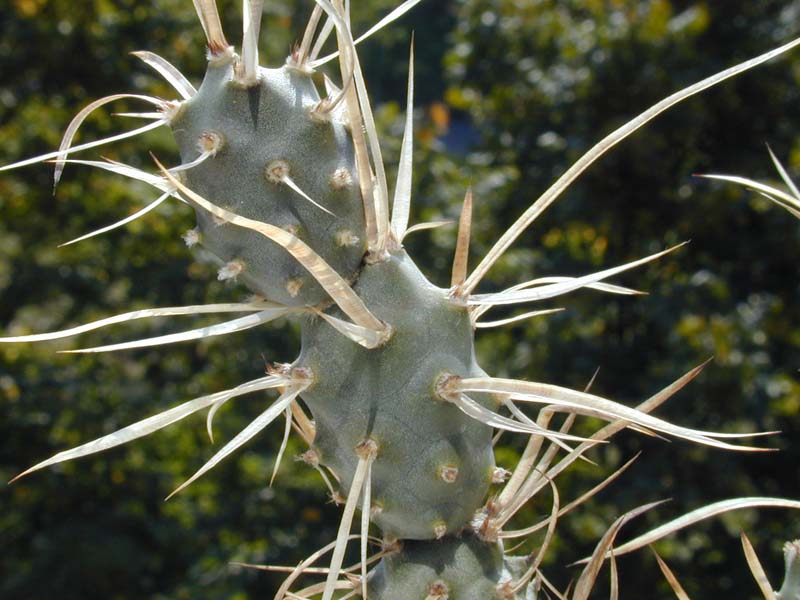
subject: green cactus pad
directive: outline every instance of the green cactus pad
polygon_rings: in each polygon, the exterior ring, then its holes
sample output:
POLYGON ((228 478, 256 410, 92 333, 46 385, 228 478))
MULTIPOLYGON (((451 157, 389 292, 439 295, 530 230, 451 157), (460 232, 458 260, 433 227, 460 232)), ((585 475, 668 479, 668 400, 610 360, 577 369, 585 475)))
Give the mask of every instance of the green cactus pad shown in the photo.
MULTIPOLYGON (((404 252, 398 252, 388 261, 365 266, 354 288, 377 317, 394 327, 394 334, 384 346, 370 351, 347 339, 320 318, 303 326, 302 353, 296 365, 311 369, 316 383, 302 395, 316 420, 317 436, 314 445, 321 463, 331 468, 341 481, 343 495, 347 494, 358 461, 354 448, 368 437, 376 442, 379 449, 372 468, 373 521, 387 534, 406 539, 427 539, 458 531, 468 523, 485 499, 494 466, 490 428, 464 415, 457 407, 436 397, 435 384, 443 372, 475 377, 483 375, 474 358, 472 326, 466 309, 447 300, 447 291, 430 284, 404 252)), ((490 404, 491 398, 475 396, 478 401, 490 404)))
MULTIPOLYGON (((321 122, 312 118, 310 112, 320 99, 312 77, 289 68, 271 69, 260 68, 258 84, 247 89, 235 81, 232 61, 212 62, 198 93, 184 104, 171 122, 184 165, 197 158, 205 147, 217 148, 215 155, 185 172, 188 187, 205 198, 235 213, 286 229, 308 244, 345 278, 352 277, 360 265, 365 250, 363 213, 349 132, 344 124, 333 119, 321 122), (286 174, 305 194, 336 216, 329 215, 279 179, 286 174)), ((233 274, 252 290, 273 301, 288 305, 317 304, 327 296, 318 284, 286 251, 258 233, 217 221, 203 209, 197 209, 199 243, 222 263, 238 264, 233 274)))
POLYGON ((461 537, 447 537, 441 540, 417 541, 405 541, 399 553, 384 557, 369 577, 369 599, 377 600, 527 600, 525 588, 514 594, 509 591, 524 569, 525 559, 504 557, 501 545, 482 542, 471 533, 461 537))

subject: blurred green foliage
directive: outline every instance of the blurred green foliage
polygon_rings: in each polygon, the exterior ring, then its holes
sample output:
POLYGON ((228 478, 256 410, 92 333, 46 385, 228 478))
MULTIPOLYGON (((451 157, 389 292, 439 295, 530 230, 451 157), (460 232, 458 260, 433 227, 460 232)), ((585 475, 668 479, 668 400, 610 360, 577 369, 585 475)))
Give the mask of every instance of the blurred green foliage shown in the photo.
MULTIPOLYGON (((675 500, 629 526, 631 533, 712 501, 740 495, 799 496, 800 422, 800 308, 796 258, 800 228, 793 218, 748 191, 691 178, 698 172, 725 172, 776 180, 763 144, 767 140, 793 173, 800 165, 798 94, 800 56, 796 52, 685 103, 659 119, 601 160, 512 248, 482 286, 487 291, 543 275, 577 275, 624 262, 688 238, 689 247, 619 280, 651 294, 623 299, 584 291, 549 305, 568 307, 565 313, 479 334, 480 360, 488 372, 582 387, 600 367, 593 391, 634 404, 712 355, 716 358, 701 377, 658 413, 684 425, 729 431, 780 429, 769 442, 780 454, 735 455, 626 434, 559 482, 562 499, 576 497, 641 449, 644 453, 629 473, 562 524, 546 573, 563 586, 577 572, 563 565, 587 554, 616 515, 664 496, 675 500)), ((706 2, 683 0, 429 0, 365 46, 363 58, 386 141, 387 162, 397 163, 410 31, 417 31, 416 221, 455 217, 467 184, 476 188, 475 261, 548 184, 605 133, 680 87, 790 39, 800 30, 800 1, 706 2)), ((167 504, 162 499, 214 452, 199 416, 123 448, 30 476, 0 493, 0 597, 9 599, 252 598, 268 595, 282 578, 229 566, 230 561, 292 564, 333 538, 339 515, 315 472, 290 460, 303 449, 293 441, 275 487, 266 486, 280 436, 271 430, 167 504)), ((54 198, 49 164, 0 175, 0 319, 7 334, 48 331, 141 307, 235 300, 246 292, 217 282, 211 268, 191 258, 179 235, 193 224, 190 210, 167 204, 124 229, 63 249, 57 245, 138 209, 153 192, 115 177, 71 164, 54 198)), ((285 323, 206 342, 110 355, 62 355, 57 350, 177 330, 176 321, 134 324, 56 344, 0 346, 0 478, 8 479, 34 462, 182 401, 260 376, 265 361, 291 361, 298 349, 296 330, 285 323)), ((78 109, 96 97, 127 91, 171 97, 170 89, 127 53, 141 48, 160 53, 196 82, 203 73, 202 33, 188 0, 90 0, 8 0, 0 8, 0 164, 57 148, 64 126, 78 109)), ((741 514, 696 527, 658 546, 693 597, 757 597, 738 545, 738 529, 746 529, 777 585, 782 541, 800 535, 795 514, 768 512, 741 514)), ((301 33, 312 3, 266 2, 262 50, 269 64, 278 64, 301 33)), ((409 237, 408 248, 434 281, 445 286, 455 237, 452 227, 409 237)), ((149 149, 163 160, 177 160, 169 134, 154 133, 94 153, 150 169, 149 149)), ((624 597, 640 597, 643 589, 670 597, 649 554, 619 560, 624 597)), ((260 399, 247 396, 229 404, 216 419, 217 439, 228 439, 260 410, 260 399)), ((79 139, 95 139, 131 124, 101 111, 89 120, 79 139)), ((379 19, 395 2, 374 0, 358 10, 357 32, 379 19)), ((221 1, 228 38, 238 42, 240 6, 221 1)), ((498 460, 511 466, 521 443, 505 436, 498 460)), ((550 513, 549 496, 534 501, 523 520, 550 513)), ((113 111, 137 108, 120 102, 113 111)))

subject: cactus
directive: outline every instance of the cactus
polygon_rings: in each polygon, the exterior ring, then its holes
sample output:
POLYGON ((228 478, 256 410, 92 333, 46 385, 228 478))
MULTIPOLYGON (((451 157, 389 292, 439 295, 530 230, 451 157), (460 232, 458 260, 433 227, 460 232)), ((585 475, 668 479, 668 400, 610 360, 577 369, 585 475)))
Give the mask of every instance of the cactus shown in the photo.
MULTIPOLYGON (((656 116, 681 101, 795 47, 799 40, 712 76, 661 101, 599 142, 523 213, 470 274, 467 265, 473 197, 469 189, 465 193, 449 289, 429 282, 402 245, 409 228, 413 134, 413 42, 410 55, 407 119, 392 206, 378 138, 347 10, 341 0, 317 0, 304 36, 280 69, 260 68, 257 49, 263 1, 245 0, 241 54, 227 43, 214 0, 194 0, 207 40, 208 72, 198 89, 163 58, 144 52, 137 55, 164 76, 181 98, 171 101, 131 94, 159 111, 140 114, 153 122, 115 138, 73 146, 73 137, 91 111, 126 95, 115 95, 93 102, 72 121, 58 151, 4 167, 8 169, 51 159, 56 161, 56 185, 69 162, 84 162, 155 186, 163 194, 138 215, 173 197, 196 211, 197 227, 184 234, 188 246, 198 246, 219 267, 218 278, 239 282, 255 295, 248 302, 138 310, 55 333, 3 338, 4 343, 56 339, 136 319, 197 314, 249 313, 214 326, 130 342, 80 350, 85 353, 121 350, 234 333, 286 316, 296 319, 302 332, 302 352, 293 362, 272 364, 266 376, 189 401, 89 443, 55 454, 20 475, 132 441, 208 408, 209 435, 215 413, 234 396, 275 389, 280 397, 173 493, 194 482, 282 415, 286 415, 282 452, 293 425, 309 447, 303 459, 316 470, 345 507, 324 581, 292 593, 295 583, 322 553, 318 553, 289 574, 276 599, 363 595, 375 600, 533 599, 547 581, 539 568, 562 511, 554 479, 595 445, 627 427, 729 450, 759 450, 729 442, 735 435, 693 430, 649 414, 698 375, 700 366, 634 408, 592 394, 547 384, 490 377, 477 364, 473 334, 488 309, 539 301, 584 288, 622 295, 636 292, 605 280, 666 255, 678 247, 582 277, 534 280, 497 293, 476 293, 480 281, 520 234, 594 161, 656 116), (157 175, 114 162, 77 161, 71 154, 159 127, 171 128, 183 163, 168 169, 156 158, 157 175), (528 445, 512 475, 494 465, 493 437, 496 430, 526 435, 528 445), (508 522, 535 495, 550 488, 553 499, 552 516, 531 528, 511 530, 508 522), (524 537, 536 530, 546 530, 545 543, 535 556, 513 557, 504 554, 504 540, 524 537), (322 45, 333 32, 338 44, 340 87, 327 75, 320 77, 322 45), (609 423, 587 439, 569 433, 576 416, 598 417, 609 423), (341 569, 358 511, 360 562, 356 571, 341 569), (369 531, 380 532, 382 548, 374 567, 368 557, 369 531), (542 405, 534 417, 520 407, 542 405)), ((573 598, 587 598, 605 559, 640 548, 686 524, 736 508, 760 506, 800 507, 797 501, 750 497, 708 507, 612 550, 615 536, 624 523, 652 505, 623 515, 601 540, 576 585, 573 598)), ((419 1, 407 0, 381 23, 387 25, 419 1)), ((79 238, 84 239, 130 222, 130 218, 79 238)))

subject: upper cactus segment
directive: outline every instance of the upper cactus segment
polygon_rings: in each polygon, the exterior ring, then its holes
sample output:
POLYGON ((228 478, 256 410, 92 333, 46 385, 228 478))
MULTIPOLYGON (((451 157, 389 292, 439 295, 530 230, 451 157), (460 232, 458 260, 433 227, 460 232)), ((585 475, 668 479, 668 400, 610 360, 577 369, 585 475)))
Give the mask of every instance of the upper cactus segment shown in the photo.
MULTIPOLYGON (((245 87, 237 76, 233 56, 210 61, 207 74, 196 95, 189 99, 171 122, 184 164, 208 153, 208 159, 185 172, 186 186, 215 204, 239 215, 282 228, 307 244, 345 279, 353 279, 366 249, 365 228, 352 143, 344 123, 333 117, 321 120, 312 115, 321 100, 311 76, 293 68, 258 69, 255 85, 245 87)), ((220 278, 237 277, 253 291, 273 301, 288 305, 315 305, 324 299, 326 294, 309 273, 284 249, 257 233, 231 224, 197 207, 198 228, 192 241, 198 242, 221 260, 220 278)))
POLYGON ((524 558, 504 557, 502 545, 485 543, 469 533, 463 537, 450 537, 437 541, 407 541, 400 552, 383 558, 379 565, 371 574, 369 582, 369 599, 374 600, 520 600, 533 597, 533 586, 527 596, 525 589, 514 590, 514 582, 527 566, 524 558))

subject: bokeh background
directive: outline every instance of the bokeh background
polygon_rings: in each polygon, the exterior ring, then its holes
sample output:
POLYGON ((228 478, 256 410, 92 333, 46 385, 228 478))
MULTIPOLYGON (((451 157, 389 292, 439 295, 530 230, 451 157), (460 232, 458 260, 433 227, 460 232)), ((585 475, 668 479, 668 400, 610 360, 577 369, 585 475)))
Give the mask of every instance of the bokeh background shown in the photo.
MULTIPOLYGON (((562 587, 580 572, 565 565, 586 555, 618 514, 654 499, 673 499, 626 528, 622 539, 711 501, 743 495, 800 496, 800 310, 798 280, 800 222, 746 190, 691 177, 694 173, 723 172, 776 181, 765 147, 767 141, 793 174, 800 168, 800 53, 794 52, 671 110, 596 164, 508 253, 483 285, 487 291, 542 275, 577 275, 622 263, 686 239, 692 244, 656 263, 615 280, 651 293, 630 299, 582 291, 547 305, 567 307, 566 312, 477 335, 481 363, 491 373, 582 387, 599 367, 594 391, 633 405, 709 357, 715 358, 699 379, 657 413, 686 426, 727 431, 782 430, 766 442, 777 453, 733 454, 626 434, 592 455, 599 465, 580 464, 559 481, 562 500, 576 497, 640 450, 644 455, 616 483, 562 523, 544 572, 562 587)), ((477 201, 473 260, 477 260, 541 190, 605 133, 678 88, 791 39, 800 31, 800 2, 789 0, 428 0, 364 46, 363 58, 393 174, 401 138, 409 39, 415 30, 417 55, 415 221, 456 218, 466 185, 474 185, 477 201)), ((275 486, 266 485, 280 439, 277 425, 173 500, 162 499, 214 453, 200 415, 131 445, 36 474, 0 490, 0 598, 245 600, 271 596, 281 577, 230 566, 232 561, 291 565, 334 538, 339 516, 316 473, 290 458, 304 449, 293 439, 275 486)), ((129 214, 154 197, 151 190, 106 173, 70 165, 54 198, 51 164, 0 173, 0 324, 7 335, 53 330, 137 308, 236 300, 246 291, 217 282, 213 268, 193 258, 179 236, 193 221, 187 208, 169 203, 122 230, 59 250, 58 244, 129 214)), ((97 356, 60 355, 56 351, 171 331, 206 321, 136 323, 58 343, 0 346, 0 480, 5 481, 39 460, 203 393, 224 389, 261 375, 265 361, 291 361, 298 351, 298 332, 289 322, 199 343, 97 356)), ((96 97, 127 91, 173 97, 170 89, 128 52, 145 48, 163 55, 197 83, 204 69, 202 33, 189 0, 4 0, 0 5, 0 164, 53 149, 74 112, 96 97)), ((776 510, 739 513, 696 526, 657 545, 692 597, 758 598, 739 546, 739 530, 748 532, 776 586, 782 570, 781 544, 800 535, 798 515, 776 510)), ((313 4, 266 0, 261 62, 279 65, 300 34, 313 4)), ((446 285, 456 231, 445 228, 417 234, 406 244, 434 283, 446 285)), ((623 598, 671 597, 648 551, 619 559, 623 598)), ((169 163, 178 159, 167 131, 88 152, 152 169, 148 149, 169 163)), ((217 440, 228 439, 261 410, 264 398, 253 396, 232 401, 216 418, 217 440)), ((79 139, 95 139, 132 125, 101 110, 88 121, 79 139)), ((372 0, 355 5, 355 31, 363 31, 393 6, 394 0, 372 0)), ((228 38, 239 42, 240 4, 221 1, 228 38)), ((512 465, 522 443, 507 436, 497 455, 501 465, 512 465)), ((534 500, 519 522, 550 514, 550 497, 534 500)), ((606 597, 606 580, 600 579, 596 597, 606 597)), ((113 111, 139 108, 121 101, 113 111)))

